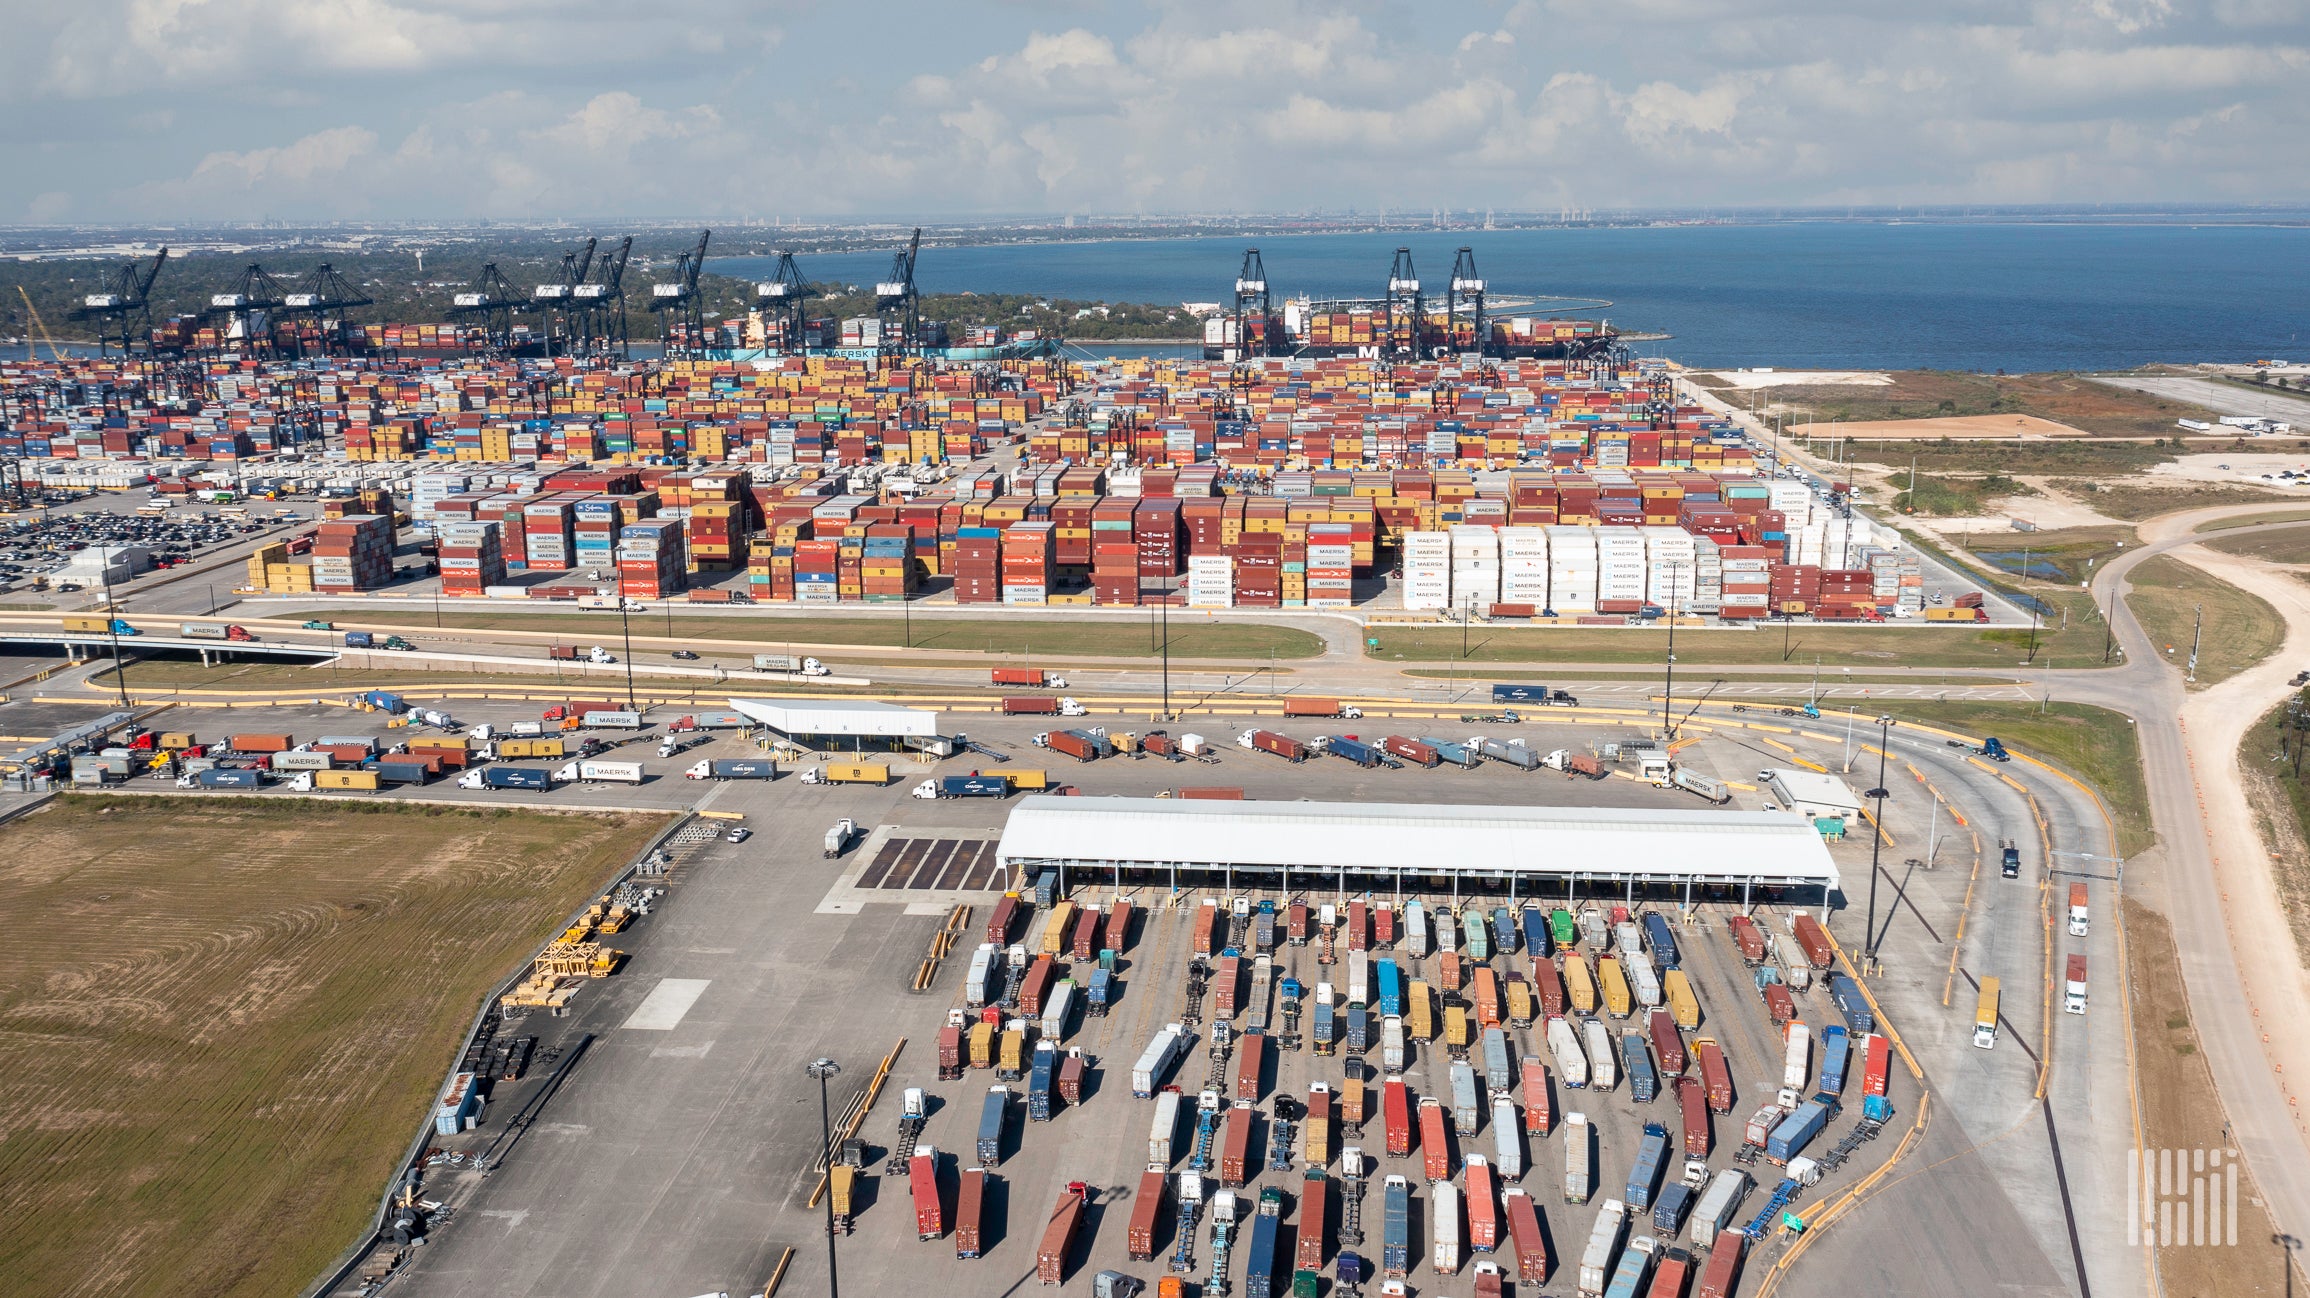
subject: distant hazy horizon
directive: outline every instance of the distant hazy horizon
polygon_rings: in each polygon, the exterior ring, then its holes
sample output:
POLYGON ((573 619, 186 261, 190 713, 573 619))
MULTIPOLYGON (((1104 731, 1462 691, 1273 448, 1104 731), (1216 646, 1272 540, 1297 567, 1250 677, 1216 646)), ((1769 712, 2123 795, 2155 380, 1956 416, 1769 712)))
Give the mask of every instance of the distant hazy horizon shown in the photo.
POLYGON ((1039 212, 1390 211, 1625 211, 1637 208, 2310 201, 2310 170, 2284 162, 2310 134, 2310 7, 2276 0, 2081 0, 2065 4, 1820 5, 1814 0, 1636 0, 1600 7, 1561 0, 1472 0, 1346 5, 1309 0, 1050 0, 857 6, 670 0, 641 10, 617 0, 358 0, 88 0, 62 5, 14 2, 0 56, 0 221, 61 222, 597 218, 1039 212))

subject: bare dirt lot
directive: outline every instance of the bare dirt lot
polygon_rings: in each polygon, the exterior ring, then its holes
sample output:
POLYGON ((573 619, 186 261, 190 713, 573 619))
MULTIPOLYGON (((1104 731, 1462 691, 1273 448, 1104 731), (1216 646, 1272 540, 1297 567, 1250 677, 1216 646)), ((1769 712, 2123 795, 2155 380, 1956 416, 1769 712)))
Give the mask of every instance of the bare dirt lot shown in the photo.
POLYGON ((479 998, 664 822, 662 817, 334 807, 299 800, 248 806, 170 798, 70 797, 0 830, 0 907, 13 918, 12 958, 0 970, 0 1237, 0 1290, 43 1295, 294 1294, 358 1234, 438 1088, 479 998))
POLYGON ((2032 416, 2000 414, 1838 424, 1838 433, 1858 438, 1931 440, 1943 438, 1983 439, 2078 438, 2089 436, 2083 429, 2032 416))
MULTIPOLYGON (((2204 1102, 2214 1089, 2189 1012, 2170 928, 2162 916, 2130 899, 2124 902, 2132 1014, 2138 1050, 2137 1076, 2143 1143, 2152 1150, 2222 1150, 2224 1159, 2235 1158, 2218 1106, 2204 1102)), ((2157 1267, 2165 1294, 2240 1297, 2291 1293, 2276 1250, 2269 1246, 2273 1228, 2252 1183, 2241 1168, 2237 1204, 2237 1237, 2234 1245, 2170 1246, 2157 1249, 2157 1267)))
MULTIPOLYGON (((2164 437, 2176 433, 2179 418, 2211 420, 2212 414, 2187 402, 2106 385, 2072 374, 1991 375, 1956 371, 1895 371, 1886 385, 1833 384, 1777 386, 1769 390, 1774 405, 1820 423, 1963 418, 1978 416, 2028 416, 2102 436, 2164 437)), ((1731 388, 1711 375, 1700 377, 1712 387, 1731 388)))

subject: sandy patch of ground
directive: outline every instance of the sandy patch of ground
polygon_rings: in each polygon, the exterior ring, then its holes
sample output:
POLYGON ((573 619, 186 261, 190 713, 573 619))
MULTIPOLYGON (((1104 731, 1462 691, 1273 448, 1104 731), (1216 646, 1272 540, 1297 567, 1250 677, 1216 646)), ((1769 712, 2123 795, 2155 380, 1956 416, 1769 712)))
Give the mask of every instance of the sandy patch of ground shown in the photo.
POLYGON ((2294 488, 2310 490, 2310 479, 2262 478, 2264 474, 2275 475, 2284 470, 2310 474, 2310 456, 2302 453, 2223 452, 2184 455, 2171 462, 2154 466, 2148 472, 2148 476, 2174 478, 2234 485, 2246 485, 2275 490, 2294 488))
POLYGON ((2083 438, 2091 435, 2072 426, 2033 416, 2004 414, 1904 420, 1837 423, 1829 433, 1824 425, 1813 428, 1816 436, 1830 435, 1861 439, 1992 439, 2083 438))
POLYGON ((2044 495, 2003 497, 1988 502, 1994 512, 1982 515, 1938 518, 1912 517, 1906 521, 1919 529, 1946 536, 2034 530, 2051 530, 2121 524, 2121 520, 2109 518, 2088 506, 2046 487, 2036 480, 2024 479, 2039 487, 2044 495), (2030 526, 2016 529, 2016 522, 2030 526))
POLYGON ((1863 371, 1803 371, 1775 370, 1743 370, 1715 372, 1713 376, 1727 386, 1741 390, 1763 389, 1779 386, 1892 386, 1894 381, 1888 373, 1863 371))

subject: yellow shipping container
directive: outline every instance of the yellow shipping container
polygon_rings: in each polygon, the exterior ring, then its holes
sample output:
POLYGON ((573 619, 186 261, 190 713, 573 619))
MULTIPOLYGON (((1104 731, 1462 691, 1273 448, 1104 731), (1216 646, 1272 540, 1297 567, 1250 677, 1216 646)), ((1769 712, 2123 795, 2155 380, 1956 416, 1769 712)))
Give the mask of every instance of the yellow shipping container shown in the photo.
POLYGON ((1431 1012, 1430 989, 1425 981, 1411 980, 1407 990, 1408 1010, 1406 1026, 1412 1040, 1424 1042, 1432 1040, 1434 1031, 1431 1012))
POLYGON ((1448 1048, 1465 1050, 1469 1043, 1469 1018, 1465 1009, 1457 1004, 1445 1008, 1445 1040, 1448 1048))
POLYGON ((1060 901, 1056 905, 1045 926, 1039 948, 1042 954, 1057 956, 1065 951, 1069 935, 1069 927, 1074 919, 1075 907, 1071 901, 1060 901))
POLYGON ((1605 955, 1598 960, 1598 973, 1602 987, 1604 1004, 1609 1015, 1618 1018, 1625 1018, 1631 1013, 1632 1001, 1629 986, 1618 959, 1605 955))
POLYGON ((1043 770, 1021 770, 1003 773, 1015 790, 1039 790, 1049 787, 1048 773, 1043 770))
POLYGON ((1701 1022, 1700 1008, 1686 975, 1681 970, 1673 969, 1665 972, 1662 981, 1665 1001, 1678 1027, 1687 1031, 1697 1029, 1701 1022))
POLYGON ((890 779, 889 766, 882 764, 860 763, 831 763, 823 768, 827 781, 839 783, 867 783, 886 786, 890 779))
POLYGON ((1577 953, 1567 952, 1564 961, 1564 972, 1569 1002, 1574 1012, 1582 1014, 1594 1014, 1597 1004, 1597 991, 1585 957, 1577 953))
POLYGON ((326 770, 312 772, 315 789, 375 790, 380 787, 378 772, 362 770, 326 770))

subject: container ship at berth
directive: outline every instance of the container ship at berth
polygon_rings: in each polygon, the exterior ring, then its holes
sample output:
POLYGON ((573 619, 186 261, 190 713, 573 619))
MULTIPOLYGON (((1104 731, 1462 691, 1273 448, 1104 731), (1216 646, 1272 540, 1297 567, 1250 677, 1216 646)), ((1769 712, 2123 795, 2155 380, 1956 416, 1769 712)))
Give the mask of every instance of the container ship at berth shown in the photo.
POLYGON ((1440 301, 1419 279, 1409 248, 1397 248, 1380 295, 1366 298, 1292 299, 1278 304, 1270 288, 1259 249, 1247 250, 1233 290, 1232 304, 1205 318, 1202 353, 1206 360, 1235 361, 1263 357, 1354 357, 1379 360, 1428 360, 1459 356, 1575 361, 1612 356, 1619 346, 1619 333, 1608 322, 1486 313, 1487 288, 1469 247, 1460 247, 1440 301))

